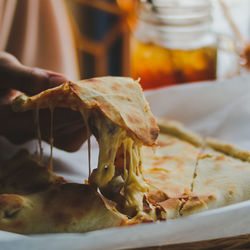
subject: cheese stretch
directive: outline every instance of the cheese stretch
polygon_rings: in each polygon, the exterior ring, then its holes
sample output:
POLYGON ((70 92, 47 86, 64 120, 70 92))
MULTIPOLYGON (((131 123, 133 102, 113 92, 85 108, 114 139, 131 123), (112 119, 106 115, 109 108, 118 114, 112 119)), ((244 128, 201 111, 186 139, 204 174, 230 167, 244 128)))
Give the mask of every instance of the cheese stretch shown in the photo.
POLYGON ((148 186, 144 181, 142 174, 141 145, 128 136, 126 131, 109 120, 99 112, 95 112, 82 109, 80 111, 88 127, 97 139, 99 146, 99 154, 97 170, 94 177, 95 184, 100 188, 105 188, 115 175, 116 170, 115 161, 119 147, 123 147, 124 151, 124 166, 122 176, 124 183, 125 211, 134 210, 138 212, 143 210, 143 196, 148 190, 148 186))

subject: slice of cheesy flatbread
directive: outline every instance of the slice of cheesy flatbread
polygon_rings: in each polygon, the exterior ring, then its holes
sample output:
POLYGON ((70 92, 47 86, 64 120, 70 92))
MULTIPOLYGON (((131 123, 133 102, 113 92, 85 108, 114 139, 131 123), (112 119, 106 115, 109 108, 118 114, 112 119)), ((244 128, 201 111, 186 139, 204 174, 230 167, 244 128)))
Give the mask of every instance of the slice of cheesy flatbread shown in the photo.
POLYGON ((157 141, 158 147, 153 152, 152 148, 144 146, 142 151, 143 153, 143 175, 150 188, 148 196, 149 201, 162 207, 166 212, 166 218, 175 218, 179 216, 179 210, 181 209, 183 202, 191 192, 192 184, 195 172, 197 160, 200 153, 201 147, 203 140, 201 136, 192 132, 186 128, 179 122, 168 120, 158 119, 158 122, 161 132, 157 141))
POLYGON ((68 82, 56 88, 47 90, 33 97, 21 96, 14 100, 13 109, 17 111, 24 111, 30 109, 51 108, 52 111, 55 107, 65 107, 80 111, 87 126, 95 136, 99 144, 99 158, 97 170, 91 180, 100 188, 105 188, 115 175, 115 159, 118 149, 122 147, 125 153, 125 161, 129 163, 129 167, 124 169, 122 176, 124 180, 124 192, 126 200, 125 206, 130 210, 139 211, 143 209, 143 199, 144 193, 148 191, 148 186, 144 181, 141 172, 141 156, 140 149, 142 144, 153 146, 158 135, 158 128, 155 120, 143 95, 142 90, 138 82, 130 78, 118 77, 104 77, 85 80, 76 83, 68 82))

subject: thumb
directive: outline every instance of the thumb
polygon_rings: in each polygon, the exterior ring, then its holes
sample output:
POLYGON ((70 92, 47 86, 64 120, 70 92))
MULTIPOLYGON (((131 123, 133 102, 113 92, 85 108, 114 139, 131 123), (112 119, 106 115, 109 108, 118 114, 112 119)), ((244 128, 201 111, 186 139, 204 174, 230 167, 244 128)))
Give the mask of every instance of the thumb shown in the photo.
POLYGON ((1 52, 0 55, 0 89, 15 89, 23 92, 28 95, 33 95, 38 93, 49 88, 55 87, 69 80, 62 75, 54 72, 37 68, 28 67, 23 65, 13 56, 7 53, 1 52))

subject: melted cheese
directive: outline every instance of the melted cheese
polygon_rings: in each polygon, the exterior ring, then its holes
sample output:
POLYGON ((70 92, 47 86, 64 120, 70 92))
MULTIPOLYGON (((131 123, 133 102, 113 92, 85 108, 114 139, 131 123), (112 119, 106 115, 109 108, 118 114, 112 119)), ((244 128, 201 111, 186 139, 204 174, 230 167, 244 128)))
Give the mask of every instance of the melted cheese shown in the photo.
POLYGON ((42 162, 43 154, 42 142, 41 135, 40 125, 39 116, 39 106, 38 104, 35 110, 35 116, 34 120, 36 129, 38 142, 39 150, 39 161, 42 162))
MULTIPOLYGON (((41 162, 43 161, 43 151, 42 142, 40 125, 39 112, 40 108, 39 105, 37 105, 35 111, 34 119, 34 123, 36 131, 36 134, 38 142, 39 151, 39 155, 38 156, 36 151, 35 155, 38 159, 40 163, 41 162)), ((53 171, 53 150, 54 140, 53 135, 54 111, 54 106, 50 103, 49 107, 50 111, 50 136, 49 140, 50 146, 50 154, 49 158, 48 169, 51 171, 53 171)))
POLYGON ((54 125, 53 127, 54 119, 54 109, 53 105, 50 105, 50 112, 51 116, 50 123, 50 137, 49 141, 50 145, 50 152, 49 163, 48 167, 50 171, 53 171, 53 143, 54 145, 53 131, 54 125))
MULTIPOLYGON (((136 210, 138 212, 143 211, 143 198, 144 194, 148 191, 148 186, 145 182, 142 176, 142 172, 141 149, 141 145, 138 144, 130 138, 126 137, 123 141, 122 144, 123 142, 124 151, 128 152, 129 158, 129 166, 128 171, 125 166, 124 164, 124 187, 125 201, 126 199, 125 205, 125 209, 127 209, 129 213, 133 213, 133 210, 136 210)), ((127 161, 126 157, 126 152, 125 154, 125 162, 127 161)))
POLYGON ((148 190, 148 186, 145 182, 142 176, 141 146, 141 145, 128 136, 126 131, 109 120, 99 113, 89 112, 85 110, 80 110, 87 127, 90 126, 90 129, 95 130, 94 133, 97 139, 99 146, 99 157, 97 170, 94 177, 94 181, 99 188, 105 188, 115 175, 115 159, 119 148, 123 145, 124 151, 124 169, 122 177, 124 182, 125 210, 131 215, 134 211, 138 212, 143 210, 143 196, 148 190), (93 124, 89 124, 89 118, 92 119, 93 124), (126 157, 128 153, 128 158, 126 157))
POLYGON ((88 163, 89 177, 91 174, 91 147, 90 134, 91 136, 90 129, 88 123, 88 116, 85 110, 84 109, 80 109, 80 112, 83 118, 84 123, 86 128, 87 139, 88 149, 88 163))

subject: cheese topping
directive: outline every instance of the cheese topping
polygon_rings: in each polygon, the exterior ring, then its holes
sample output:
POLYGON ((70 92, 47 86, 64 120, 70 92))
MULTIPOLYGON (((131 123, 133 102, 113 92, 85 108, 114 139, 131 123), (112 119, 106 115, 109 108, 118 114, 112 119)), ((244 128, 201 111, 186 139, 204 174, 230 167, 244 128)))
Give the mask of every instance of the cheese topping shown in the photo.
POLYGON ((38 143, 39 149, 39 161, 42 162, 43 154, 42 142, 41 135, 39 114, 39 106, 38 104, 35 110, 34 121, 37 134, 38 143))
POLYGON ((94 181, 99 188, 105 188, 115 175, 115 161, 118 149, 123 145, 124 153, 124 167, 122 176, 124 183, 125 208, 130 214, 130 210, 139 212, 143 210, 143 196, 148 190, 148 186, 145 182, 142 176, 141 146, 141 145, 132 139, 127 135, 127 131, 121 128, 106 118, 99 112, 82 110, 80 111, 84 118, 83 119, 88 123, 87 125, 97 139, 99 146, 99 157, 97 170, 94 177, 94 181))

